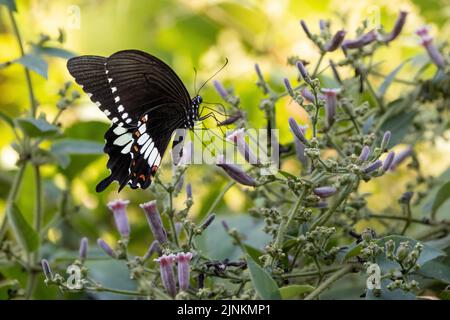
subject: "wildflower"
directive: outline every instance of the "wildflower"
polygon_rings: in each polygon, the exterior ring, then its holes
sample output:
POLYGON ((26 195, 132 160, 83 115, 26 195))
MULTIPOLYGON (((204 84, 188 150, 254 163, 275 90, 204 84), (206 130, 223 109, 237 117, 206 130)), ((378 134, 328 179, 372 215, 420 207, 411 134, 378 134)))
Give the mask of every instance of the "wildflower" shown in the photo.
POLYGON ((382 166, 382 164, 383 164, 381 160, 376 160, 363 169, 363 173, 367 174, 372 172, 376 170, 382 166))
POLYGON ((156 240, 154 240, 149 247, 146 253, 144 254, 143 259, 144 261, 150 258, 154 253, 158 253, 161 254, 162 252, 161 248, 158 241, 156 240))
POLYGON ((85 237, 83 237, 80 242, 79 251, 79 256, 80 260, 84 261, 86 259, 88 246, 88 239, 85 237))
POLYGON ((412 154, 413 150, 414 149, 410 146, 409 146, 404 150, 402 151, 395 155, 395 156, 390 167, 391 172, 392 171, 396 169, 404 160, 412 154))
POLYGON ((395 156, 395 152, 391 151, 387 156, 384 161, 382 167, 383 171, 387 171, 391 167, 395 156))
POLYGON ((361 48, 373 42, 377 39, 377 34, 375 30, 372 30, 367 33, 354 40, 345 40, 341 46, 345 49, 352 49, 361 48))
POLYGON ((371 151, 369 146, 364 146, 361 151, 359 158, 359 160, 364 162, 365 161, 367 160, 369 156, 371 151))
POLYGON ((53 280, 53 274, 50 266, 48 260, 44 259, 41 260, 41 265, 45 276, 47 280, 53 280))
POLYGON ((289 123, 290 128, 295 137, 304 144, 309 146, 309 142, 304 135, 304 129, 298 125, 294 118, 290 117, 288 121, 289 123))
POLYGON ((295 138, 294 141, 295 145, 295 149, 297 158, 301 163, 303 166, 307 166, 308 162, 308 160, 306 156, 305 155, 305 145, 299 140, 295 138))
POLYGON ((313 190, 314 194, 322 198, 326 198, 331 196, 335 194, 337 190, 335 187, 329 186, 325 186, 321 187, 318 187, 314 189, 313 190))
POLYGON ((167 242, 167 234, 162 223, 161 217, 159 212, 157 208, 157 205, 155 200, 139 205, 145 211, 148 223, 150 227, 154 237, 161 245, 167 242))
POLYGON ((114 251, 103 239, 99 238, 97 241, 98 246, 107 254, 111 257, 114 258, 116 258, 116 255, 114 251))
POLYGON ((157 259, 153 260, 159 263, 162 283, 165 288, 167 292, 172 298, 175 297, 176 293, 177 293, 176 286, 175 276, 173 270, 173 263, 175 259, 175 255, 172 254, 168 255, 164 254, 157 259))
POLYGON ((130 227, 126 211, 126 207, 129 203, 129 201, 127 200, 123 200, 117 199, 119 200, 114 200, 109 202, 107 205, 110 211, 114 212, 113 213, 116 226, 119 232, 123 238, 128 238, 130 234, 130 227))
POLYGON ((237 147, 238 151, 244 156, 245 160, 251 164, 259 164, 259 161, 257 157, 252 151, 245 138, 245 132, 244 128, 243 128, 232 131, 226 138, 226 140, 227 140, 234 143, 237 147))
POLYGON ((384 150, 388 147, 391 136, 391 131, 386 131, 383 136, 383 138, 381 144, 381 149, 384 150))
POLYGON ((335 115, 338 102, 337 98, 337 94, 340 92, 340 88, 323 88, 322 91, 325 95, 326 104, 325 105, 327 127, 330 128, 334 122, 335 115))
POLYGON ((388 43, 396 39, 401 32, 405 24, 408 12, 404 11, 400 11, 399 15, 392 30, 391 31, 383 40, 383 42, 388 43))
POLYGON ((289 79, 285 78, 284 79, 284 83, 287 91, 291 97, 294 97, 295 96, 294 91, 290 83, 289 79))
POLYGON ((221 167, 232 179, 241 184, 249 186, 256 186, 256 181, 238 166, 233 164, 226 164, 223 155, 220 155, 217 160, 217 166, 221 167))
POLYGON ((339 30, 341 31, 336 32, 332 39, 324 46, 324 50, 330 52, 334 51, 339 48, 342 43, 344 40, 346 33, 344 30, 339 30))
POLYGON ((200 226, 200 230, 202 231, 208 228, 215 219, 216 216, 213 212, 212 214, 210 214, 200 226))
POLYGON ((227 91, 219 81, 215 80, 214 79, 213 84, 216 90, 222 98, 222 99, 227 100, 228 96, 228 92, 227 91))
POLYGON ((433 43, 433 39, 428 33, 428 29, 425 27, 420 27, 415 33, 421 37, 421 44, 427 51, 430 58, 438 68, 444 68, 445 66, 445 61, 443 57, 437 48, 433 43))
POLYGON ((189 252, 185 253, 178 253, 175 258, 178 264, 178 279, 180 290, 185 291, 189 288, 190 271, 190 267, 189 263, 191 260, 193 255, 189 252))
POLYGON ((305 81, 309 81, 310 78, 308 73, 305 67, 301 61, 299 60, 296 65, 302 77, 305 81))

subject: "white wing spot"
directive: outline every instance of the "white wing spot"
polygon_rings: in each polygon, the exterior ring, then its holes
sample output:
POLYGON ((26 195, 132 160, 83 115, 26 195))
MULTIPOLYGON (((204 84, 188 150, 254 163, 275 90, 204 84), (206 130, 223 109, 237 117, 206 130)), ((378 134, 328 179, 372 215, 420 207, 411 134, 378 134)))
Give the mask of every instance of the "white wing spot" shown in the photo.
POLYGON ((115 100, 116 103, 120 101, 120 97, 118 95, 117 97, 116 95, 115 100))
POLYGON ((123 104, 122 106, 121 104, 118 108, 118 112, 123 112, 124 110, 123 104))
POLYGON ((97 101, 97 102, 94 103, 98 106, 96 107, 99 107, 101 106, 101 103, 97 101))
POLYGON ((153 148, 153 149, 149 157, 148 158, 148 163, 150 166, 151 167, 157 158, 158 154, 157 148, 153 148))
POLYGON ((90 98, 94 95, 92 93, 87 93, 88 97, 90 98))
POLYGON ((106 116, 109 116, 111 114, 109 110, 107 109, 105 109, 104 112, 106 116))
POLYGON ((132 144, 132 142, 129 143, 129 144, 124 147, 121 151, 122 154, 126 154, 130 153, 132 144))
POLYGON ((113 78, 108 78, 108 82, 111 83, 113 80, 113 78))
POLYGON ((141 135, 137 141, 139 145, 143 145, 149 138, 149 135, 146 133, 145 132, 142 136, 141 135))
POLYGON ((111 89, 113 94, 114 93, 117 91, 117 87, 112 87, 111 89))
POLYGON ((123 113, 122 116, 123 119, 126 119, 128 117, 128 113, 123 113))
MULTIPOLYGON (((123 146, 133 141, 132 134, 130 133, 126 133, 128 134, 124 134, 115 139, 113 143, 114 145, 123 146)), ((126 131, 125 128, 124 130, 126 131)))
POLYGON ((118 118, 116 117, 115 116, 112 120, 113 124, 114 123, 118 122, 118 118))
POLYGON ((127 120, 124 122, 129 123, 132 121, 131 118, 127 118, 129 119, 125 119, 127 120))
POLYGON ((139 127, 139 131, 142 135, 146 130, 146 125, 144 124, 139 127))
POLYGON ((118 135, 122 135, 126 132, 128 131, 124 128, 118 127, 113 130, 114 134, 118 135))
POLYGON ((151 139, 149 139, 140 150, 141 154, 144 154, 148 147, 149 148, 152 144, 153 146, 153 143, 151 139))

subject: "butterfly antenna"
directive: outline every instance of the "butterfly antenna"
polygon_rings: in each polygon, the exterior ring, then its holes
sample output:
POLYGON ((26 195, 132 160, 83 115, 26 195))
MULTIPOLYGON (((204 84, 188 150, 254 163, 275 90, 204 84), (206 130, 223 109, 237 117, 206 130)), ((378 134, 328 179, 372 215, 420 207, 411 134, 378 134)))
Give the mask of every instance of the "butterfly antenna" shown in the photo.
POLYGON ((199 91, 195 91, 197 95, 206 84, 220 72, 225 68, 228 63, 228 58, 225 58, 225 62, 221 68, 219 69, 211 76, 204 82, 198 90, 199 91))

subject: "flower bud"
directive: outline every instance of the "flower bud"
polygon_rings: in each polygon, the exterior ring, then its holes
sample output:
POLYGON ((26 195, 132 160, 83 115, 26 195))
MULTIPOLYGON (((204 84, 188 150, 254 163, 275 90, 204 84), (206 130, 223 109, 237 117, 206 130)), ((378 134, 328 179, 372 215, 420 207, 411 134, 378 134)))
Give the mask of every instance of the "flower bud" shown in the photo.
POLYGON ((330 52, 334 51, 339 48, 343 41, 345 37, 346 33, 344 30, 341 30, 337 32, 336 33, 330 41, 324 46, 324 50, 330 52))
POLYGON ((395 242, 391 239, 385 243, 386 253, 386 257, 388 258, 392 257, 395 249, 395 242))
POLYGON ((216 90, 222 98, 222 99, 227 100, 228 96, 228 92, 227 91, 219 81, 215 80, 214 79, 213 84, 216 90))
POLYGON ((398 248, 397 247, 396 255, 396 259, 401 262, 402 261, 406 258, 408 253, 409 243, 407 242, 401 242, 398 248))
POLYGON ((241 184, 249 186, 256 186, 256 181, 250 176, 240 167, 236 165, 232 164, 226 164, 223 155, 222 155, 218 157, 217 162, 217 166, 221 167, 232 179, 241 184))
POLYGON ((303 20, 301 20, 300 23, 301 26, 308 38, 312 38, 312 34, 310 32, 307 26, 305 21, 303 20))
POLYGON ((396 154, 392 162, 390 169, 392 171, 396 169, 404 160, 412 154, 413 150, 412 146, 408 146, 406 149, 396 154))
POLYGON ((372 172, 376 170, 382 166, 382 164, 383 164, 381 160, 376 160, 363 169, 363 173, 367 174, 372 172))
POLYGON ((192 199, 192 185, 189 183, 187 183, 186 186, 186 195, 188 199, 192 199))
POLYGON ((177 292, 176 288, 176 284, 175 277, 173 269, 173 263, 176 256, 172 254, 168 255, 164 255, 154 260, 159 263, 162 283, 168 294, 173 298, 175 297, 177 292))
POLYGON ((330 128, 334 122, 334 120, 336 112, 337 104, 338 104, 337 95, 340 91, 340 89, 336 88, 323 88, 322 91, 325 95, 326 102, 325 106, 327 125, 328 128, 330 128))
POLYGON ((232 142, 236 145, 238 150, 248 163, 255 165, 255 164, 259 164, 259 161, 257 157, 252 151, 245 138, 245 132, 244 128, 243 128, 232 131, 225 139, 231 142, 232 142))
POLYGON ((295 96, 293 89, 290 83, 289 79, 285 78, 284 79, 284 83, 287 91, 290 96, 293 97, 295 96))
POLYGON ((129 203, 129 201, 127 200, 123 200, 117 199, 119 200, 114 200, 109 202, 107 205, 110 211, 114 212, 113 213, 116 226, 119 232, 123 238, 129 238, 130 232, 130 227, 126 211, 126 207, 129 203))
POLYGON ((45 276, 47 280, 53 280, 53 274, 50 266, 48 260, 44 259, 41 260, 41 265, 45 276))
POLYGON ((381 149, 383 150, 387 149, 388 146, 390 141, 391 135, 391 131, 386 131, 383 136, 383 138, 381 144, 381 149))
POLYGON ((79 257, 81 261, 84 261, 86 258, 87 257, 88 241, 87 237, 83 237, 80 241, 79 252, 79 257))
POLYGON ((335 187, 328 186, 324 186, 322 187, 318 187, 313 190, 314 194, 322 198, 326 198, 331 196, 335 194, 337 190, 335 187))
POLYGON ((151 257, 154 253, 158 253, 159 255, 163 252, 162 251, 158 241, 156 240, 154 240, 149 247, 147 251, 143 257, 144 262, 145 261, 151 257))
POLYGON ((209 215, 201 225, 200 228, 202 231, 208 228, 215 219, 216 215, 213 213, 209 215))
POLYGON ((359 158, 359 160, 363 162, 367 160, 369 156, 371 151, 370 147, 366 146, 364 146, 361 151, 359 158))
POLYGON ((401 32, 405 24, 408 12, 404 11, 400 11, 399 15, 392 30, 383 40, 386 43, 388 43, 393 40, 396 39, 401 32))
POLYGON ((190 266, 189 264, 192 258, 192 253, 188 252, 186 253, 178 253, 175 258, 178 264, 178 279, 180 290, 185 291, 187 291, 189 287, 190 271, 190 266))
POLYGON ((309 142, 304 135, 304 129, 298 125, 294 118, 290 117, 288 121, 291 131, 297 139, 306 145, 309 145, 309 142))
POLYGON ((430 58, 434 63, 437 67, 443 69, 445 66, 445 61, 443 57, 437 48, 433 43, 433 39, 428 33, 428 31, 425 26, 417 30, 415 33, 421 37, 421 44, 427 51, 430 58))
POLYGON ((107 254, 111 257, 114 258, 116 258, 116 255, 114 251, 103 239, 99 238, 97 241, 98 246, 107 254))
POLYGON ((300 61, 301 60, 297 61, 296 65, 302 77, 305 81, 309 81, 310 79, 310 78, 306 69, 302 62, 300 61))
POLYGON ((377 34, 375 30, 372 30, 367 33, 354 40, 345 40, 341 46, 345 49, 352 49, 361 48, 373 42, 377 39, 377 34))
POLYGON ((144 211, 146 215, 148 223, 152 232, 154 237, 161 245, 167 242, 167 234, 164 228, 159 211, 158 212, 156 201, 154 200, 143 204, 140 204, 140 206, 144 211))
POLYGON ((387 171, 391 167, 395 156, 395 152, 393 151, 391 151, 387 156, 384 161, 383 164, 383 168, 382 166, 383 171, 387 171))

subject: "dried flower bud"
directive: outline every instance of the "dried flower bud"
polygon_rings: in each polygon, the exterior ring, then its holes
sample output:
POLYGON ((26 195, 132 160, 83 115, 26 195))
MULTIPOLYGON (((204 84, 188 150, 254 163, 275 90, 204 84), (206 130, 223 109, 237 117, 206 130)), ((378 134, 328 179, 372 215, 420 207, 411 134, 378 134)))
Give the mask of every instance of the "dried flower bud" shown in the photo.
POLYGON ((114 212, 113 213, 117 229, 123 238, 129 238, 130 232, 130 227, 126 211, 126 207, 129 203, 129 201, 127 200, 123 200, 117 199, 119 200, 114 200, 109 202, 107 205, 110 211, 114 212))
POLYGON ((145 261, 151 257, 154 253, 158 253, 159 255, 163 252, 162 251, 158 241, 156 240, 154 240, 149 247, 147 251, 143 257, 144 262, 145 261))
POLYGON ((175 255, 172 254, 168 255, 163 255, 157 259, 154 260, 159 263, 162 283, 166 290, 169 295, 173 298, 175 297, 177 292, 176 287, 176 282, 174 273, 173 268, 173 264, 175 257, 175 255))
POLYGON ((185 291, 187 291, 189 287, 190 271, 190 266, 189 264, 192 258, 192 253, 188 252, 186 253, 178 253, 176 256, 176 260, 178 264, 178 279, 180 290, 185 291))
POLYGON ((290 128, 295 137, 304 144, 309 146, 309 142, 304 135, 304 129, 300 127, 297 123, 294 118, 290 117, 288 121, 289 123, 290 128))
POLYGON ((79 257, 81 261, 84 261, 86 258, 87 257, 88 241, 87 237, 83 237, 80 241, 79 252, 79 257))
POLYGON ((381 167, 383 163, 382 162, 381 160, 376 160, 363 169, 363 172, 366 174, 370 173, 376 170, 381 167))
POLYGON ((413 150, 412 146, 408 146, 405 150, 403 150, 397 154, 395 156, 390 168, 391 171, 395 170, 403 161, 411 155, 412 155, 413 150))
POLYGON ((342 80, 341 79, 338 71, 336 65, 333 60, 330 59, 329 62, 329 64, 333 73, 335 80, 340 84, 342 84, 342 80))
POLYGON ((377 34, 375 30, 372 30, 367 33, 354 40, 345 40, 341 46, 345 49, 352 49, 361 48, 373 42, 377 39, 377 34))
POLYGON ((383 163, 383 168, 382 166, 383 171, 387 171, 391 167, 395 156, 395 152, 391 151, 386 157, 383 163))
POLYGON ((301 26, 308 38, 312 38, 312 35, 307 26, 305 21, 303 20, 301 20, 300 23, 301 26))
POLYGON ((324 50, 330 52, 334 51, 339 48, 342 43, 344 40, 346 33, 344 30, 341 30, 337 32, 336 33, 330 41, 324 46, 324 50))
POLYGON ((390 258, 391 257, 393 256, 393 253, 395 249, 395 242, 391 239, 385 243, 386 251, 386 257, 390 258))
POLYGON ((143 204, 140 204, 140 206, 145 212, 147 219, 149 225, 155 239, 161 244, 167 243, 167 234, 164 228, 159 211, 158 212, 156 201, 154 200, 143 204))
POLYGON ((217 166, 221 167, 232 179, 241 184, 249 186, 256 186, 256 181, 250 176, 240 167, 236 165, 232 164, 226 164, 223 155, 222 155, 218 157, 217 162, 217 166))
POLYGON ((313 190, 314 194, 322 198, 326 198, 331 196, 335 194, 337 190, 335 187, 328 186, 324 186, 322 187, 318 187, 313 190))
POLYGON ((41 265, 45 276, 47 280, 53 280, 53 274, 50 266, 48 261, 46 259, 42 259, 41 261, 41 265))
POLYGON ((402 261, 406 258, 407 254, 408 254, 409 242, 405 241, 407 242, 401 242, 398 248, 397 247, 396 256, 397 260, 401 262, 402 261))
POLYGON ((116 255, 114 251, 103 239, 99 238, 97 241, 98 246, 107 254, 111 257, 114 258, 116 258, 116 255))
POLYGON ((400 11, 399 15, 392 30, 383 40, 386 43, 388 43, 393 40, 396 39, 401 32, 405 24, 408 12, 404 11, 400 11))
POLYGON ((414 194, 414 192, 410 191, 403 193, 400 199, 398 200, 402 203, 406 204, 410 203, 411 200, 414 194))
POLYGON ((214 86, 216 90, 222 98, 222 99, 227 100, 228 96, 228 92, 227 91, 223 86, 218 80, 214 80, 213 83, 214 86))
POLYGON ((323 88, 322 91, 325 95, 326 102, 325 106, 327 125, 328 128, 330 128, 334 122, 335 115, 338 102, 337 98, 337 94, 340 92, 340 88, 323 88))
POLYGON ((387 149, 388 146, 390 141, 391 135, 391 131, 386 131, 383 136, 383 138, 381 144, 381 149, 383 150, 387 149))
POLYGON ((359 158, 359 160, 363 162, 364 162, 365 160, 366 162, 369 157, 371 151, 370 147, 366 146, 364 146, 361 151, 359 158))

